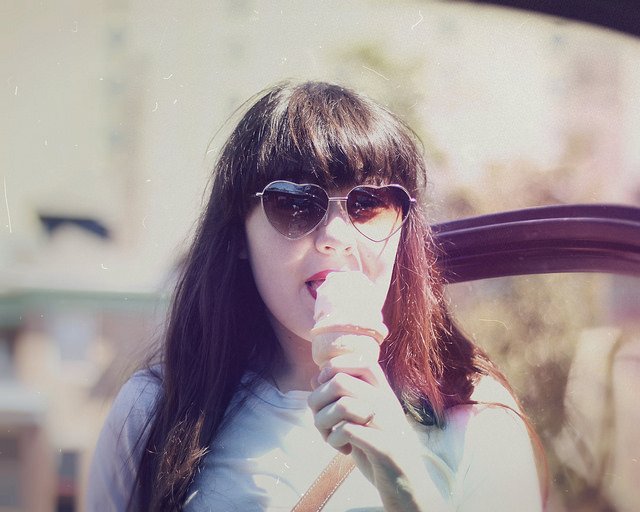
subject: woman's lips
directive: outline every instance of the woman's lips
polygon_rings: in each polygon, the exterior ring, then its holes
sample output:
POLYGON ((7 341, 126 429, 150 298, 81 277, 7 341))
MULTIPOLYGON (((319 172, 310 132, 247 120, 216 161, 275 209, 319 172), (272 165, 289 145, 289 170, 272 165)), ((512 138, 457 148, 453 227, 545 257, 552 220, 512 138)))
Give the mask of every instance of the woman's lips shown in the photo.
POLYGON ((324 281, 319 280, 315 280, 313 281, 308 281, 305 283, 309 292, 314 300, 317 298, 317 289, 324 281))
POLYGON ((328 274, 336 270, 324 270, 313 275, 306 280, 305 283, 309 292, 314 300, 316 299, 317 295, 317 289, 325 280, 328 274))

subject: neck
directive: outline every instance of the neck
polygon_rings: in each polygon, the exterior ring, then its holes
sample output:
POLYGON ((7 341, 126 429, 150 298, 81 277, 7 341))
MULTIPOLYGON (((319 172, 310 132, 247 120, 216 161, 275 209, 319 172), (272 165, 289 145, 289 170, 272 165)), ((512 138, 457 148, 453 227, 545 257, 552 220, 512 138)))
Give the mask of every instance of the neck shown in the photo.
POLYGON ((276 385, 279 390, 284 393, 294 390, 312 391, 311 381, 319 372, 318 368, 312 358, 311 342, 300 337, 287 330, 275 328, 276 334, 282 348, 283 354, 283 358, 274 370, 272 375, 276 385))
POLYGON ((283 393, 285 393, 293 390, 308 391, 312 391, 311 381, 313 377, 317 375, 318 371, 317 365, 313 364, 313 367, 308 369, 304 369, 297 366, 290 366, 286 368, 282 368, 278 371, 274 372, 274 379, 277 389, 283 393))

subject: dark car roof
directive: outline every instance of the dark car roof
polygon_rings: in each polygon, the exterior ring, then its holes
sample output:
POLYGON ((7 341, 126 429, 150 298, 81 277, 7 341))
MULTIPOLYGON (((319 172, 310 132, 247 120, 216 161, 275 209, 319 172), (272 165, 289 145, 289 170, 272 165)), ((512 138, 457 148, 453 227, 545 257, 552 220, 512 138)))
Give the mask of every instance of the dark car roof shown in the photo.
POLYGON ((522 9, 567 19, 589 23, 612 29, 635 36, 640 38, 640 11, 637 0, 469 0, 470 3, 489 4, 522 9))
POLYGON ((604 272, 640 276, 640 208, 629 206, 593 204, 589 205, 563 205, 538 207, 462 219, 432 226, 442 253, 440 257, 447 281, 451 283, 502 276, 562 272, 604 272))

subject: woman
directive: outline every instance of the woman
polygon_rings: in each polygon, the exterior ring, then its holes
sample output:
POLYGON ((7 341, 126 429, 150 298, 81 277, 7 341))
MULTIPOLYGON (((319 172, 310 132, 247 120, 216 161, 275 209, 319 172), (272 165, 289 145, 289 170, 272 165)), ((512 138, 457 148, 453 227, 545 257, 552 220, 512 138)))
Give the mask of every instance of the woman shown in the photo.
POLYGON ((357 466, 327 503, 325 511, 368 510, 406 511, 439 510, 538 510, 542 508, 534 457, 526 425, 505 380, 486 355, 455 328, 445 309, 433 242, 421 205, 426 183, 425 163, 413 132, 393 114, 364 96, 333 84, 311 82, 278 84, 255 98, 224 146, 214 170, 209 201, 201 219, 174 296, 160 363, 134 375, 120 392, 103 429, 94 459, 88 494, 88 509, 145 510, 290 510, 338 450, 350 456, 357 466), (357 353, 337 353, 319 370, 312 353, 313 328, 317 328, 319 296, 348 321, 340 323, 363 339, 383 338, 379 357, 368 359, 357 353), (373 318, 376 309, 383 319, 374 330, 355 317, 373 318))

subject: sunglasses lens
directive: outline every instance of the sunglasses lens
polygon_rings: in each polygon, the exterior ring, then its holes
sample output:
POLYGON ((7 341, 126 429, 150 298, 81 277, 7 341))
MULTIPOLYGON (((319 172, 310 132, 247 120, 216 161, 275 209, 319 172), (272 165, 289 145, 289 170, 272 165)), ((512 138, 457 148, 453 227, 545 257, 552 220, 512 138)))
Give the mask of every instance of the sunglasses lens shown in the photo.
POLYGON ((401 227, 409 212, 411 205, 411 199, 406 190, 401 187, 392 185, 383 187, 363 186, 354 188, 349 194, 347 200, 347 211, 351 221, 358 231, 368 238, 374 241, 381 241, 390 237, 401 227))
POLYGON ((300 238, 313 230, 323 219, 328 207, 328 197, 321 187, 314 185, 299 185, 288 182, 273 182, 263 191, 262 202, 265 214, 274 228, 287 238, 294 239, 300 238))

